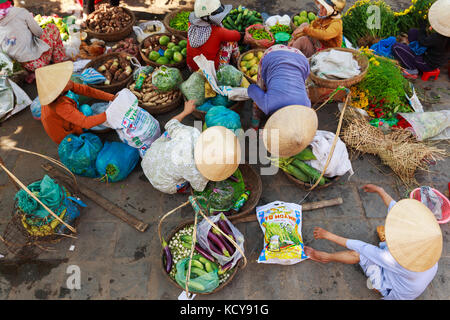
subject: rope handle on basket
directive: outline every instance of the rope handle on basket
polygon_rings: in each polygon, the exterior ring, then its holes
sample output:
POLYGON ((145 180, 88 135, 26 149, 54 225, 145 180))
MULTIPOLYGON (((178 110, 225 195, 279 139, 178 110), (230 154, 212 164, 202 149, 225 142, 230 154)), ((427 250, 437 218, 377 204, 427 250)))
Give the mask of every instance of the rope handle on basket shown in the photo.
MULTIPOLYGON (((158 234, 161 245, 163 243, 163 239, 161 235, 161 230, 162 222, 169 216, 178 210, 182 208, 191 203, 193 207, 195 212, 194 219, 194 231, 193 231, 191 248, 189 264, 188 265, 188 272, 186 276, 186 280, 185 285, 186 296, 189 297, 189 292, 188 288, 191 270, 191 264, 197 238, 197 234, 196 230, 198 213, 200 213, 203 217, 211 226, 217 230, 230 241, 241 254, 244 260, 244 265, 241 267, 243 268, 247 265, 247 260, 244 253, 237 243, 230 237, 224 233, 203 213, 203 209, 198 205, 197 200, 198 198, 202 198, 206 200, 203 196, 195 197, 190 196, 188 201, 185 202, 176 208, 173 209, 164 215, 160 220, 158 226, 158 234)), ((207 200, 208 207, 209 209, 209 203, 207 200)))
MULTIPOLYGON (((320 181, 323 177, 327 169, 333 155, 339 136, 341 129, 344 114, 348 103, 351 96, 350 94, 350 90, 347 88, 345 88, 347 94, 345 102, 343 108, 342 108, 340 117, 337 129, 332 146, 325 165, 319 178, 320 179, 317 179, 315 184, 308 190, 311 191, 316 188, 320 181)), ((318 108, 319 110, 322 106, 318 108)))

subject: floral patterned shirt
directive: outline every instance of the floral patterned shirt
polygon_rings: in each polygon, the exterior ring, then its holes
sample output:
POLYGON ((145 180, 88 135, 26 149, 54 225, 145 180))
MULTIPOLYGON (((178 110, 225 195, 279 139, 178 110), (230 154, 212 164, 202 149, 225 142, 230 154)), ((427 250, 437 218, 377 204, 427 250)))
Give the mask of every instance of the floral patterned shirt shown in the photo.
POLYGON ((178 188, 187 182, 189 182, 194 190, 199 191, 203 191, 209 180, 202 176, 196 167, 194 157, 194 149, 196 141, 200 135, 200 131, 193 127, 184 125, 174 118, 165 125, 166 132, 161 137, 154 141, 146 153, 141 163, 144 173, 150 182, 154 187, 162 192, 172 194, 176 193, 178 188))

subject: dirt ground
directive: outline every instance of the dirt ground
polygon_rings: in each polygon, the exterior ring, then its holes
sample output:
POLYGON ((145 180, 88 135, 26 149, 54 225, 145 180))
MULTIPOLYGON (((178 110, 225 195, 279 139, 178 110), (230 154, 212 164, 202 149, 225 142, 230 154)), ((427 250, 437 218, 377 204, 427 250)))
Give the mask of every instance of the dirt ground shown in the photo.
MULTIPOLYGON (((158 222, 165 213, 186 201, 187 196, 162 194, 150 185, 139 164, 125 181, 107 184, 91 179, 80 177, 76 179, 150 226, 145 233, 138 232, 88 199, 83 199, 88 206, 83 211, 77 230, 77 239, 66 239, 49 247, 50 251, 41 251, 36 259, 23 261, 8 252, 0 241, 0 299, 62 299, 66 300, 143 299, 165 300, 177 298, 181 290, 168 281, 161 264, 161 248, 157 234, 158 222), (81 271, 81 289, 69 289, 67 283, 69 267, 78 266, 81 271)), ((346 237, 377 244, 376 226, 384 224, 386 209, 381 200, 375 196, 361 191, 365 183, 374 183, 381 186, 396 199, 406 198, 411 190, 400 183, 389 167, 384 166, 377 157, 368 155, 352 156, 353 177, 345 176, 339 182, 328 188, 308 193, 292 183, 280 172, 274 176, 262 176, 263 190, 258 206, 278 200, 297 203, 303 199, 310 202, 342 197, 344 202, 339 206, 304 212, 302 231, 304 243, 314 248, 331 252, 342 249, 324 240, 314 240, 313 233, 314 227, 319 226, 346 237)), ((236 225, 245 237, 245 251, 248 261, 247 268, 238 271, 229 285, 213 295, 197 296, 195 300, 254 300, 302 299, 309 300, 379 300, 379 296, 366 287, 366 278, 358 265, 319 264, 309 260, 290 266, 260 264, 256 262, 263 247, 263 234, 257 222, 236 225)), ((12 140, 20 147, 58 159, 57 146, 49 139, 40 122, 33 119, 30 110, 26 109, 0 125, 0 141, 12 140)), ((419 299, 450 300, 450 224, 441 225, 444 245, 437 275, 419 299)), ((44 172, 41 167, 46 161, 31 155, 0 149, 0 153, 8 168, 27 184, 42 178, 44 172)), ((242 4, 270 14, 293 14, 304 8, 311 9, 315 1, 283 0, 225 1, 234 5, 242 4)), ((415 81, 415 85, 426 89, 427 94, 440 98, 436 104, 425 106, 425 111, 450 109, 450 82, 446 72, 442 72, 438 80, 429 82, 415 81)), ((420 185, 429 185, 443 192, 448 190, 450 159, 448 158, 431 166, 429 171, 416 174, 420 185)), ((121 1, 133 10, 160 16, 171 9, 192 5, 193 1, 164 0, 142 1, 121 1)), ((15 0, 16 4, 27 8, 37 14, 68 14, 75 1, 37 0, 15 0)), ((4 232, 10 219, 16 190, 8 180, 4 172, 0 172, 0 235, 4 232)), ((319 110, 319 129, 336 132, 338 106, 333 103, 319 110)), ((167 219, 163 227, 163 234, 167 235, 182 222, 193 218, 192 210, 187 207, 167 219)), ((242 114, 242 121, 245 128, 249 126, 252 105, 247 103, 242 114)), ((181 111, 181 105, 173 112, 156 117, 162 127, 173 116, 181 111)), ((410 5, 408 0, 392 1, 387 2, 398 10, 410 5)), ((118 141, 117 133, 98 134, 103 141, 118 141)), ((24 86, 32 100, 37 96, 35 86, 24 86)), ((440 142, 438 146, 450 151, 448 142, 440 142)), ((183 123, 191 125, 195 119, 190 115, 183 123)), ((348 7, 355 1, 348 1, 348 7)))

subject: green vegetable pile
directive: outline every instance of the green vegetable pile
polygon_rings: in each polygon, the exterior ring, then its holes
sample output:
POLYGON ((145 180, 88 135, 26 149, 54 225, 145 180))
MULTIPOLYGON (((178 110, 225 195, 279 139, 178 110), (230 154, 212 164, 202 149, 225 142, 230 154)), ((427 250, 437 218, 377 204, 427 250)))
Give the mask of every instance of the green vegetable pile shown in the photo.
POLYGON ((223 26, 228 29, 232 30, 236 30, 240 32, 244 32, 247 27, 256 24, 262 24, 263 20, 260 13, 256 11, 245 9, 240 5, 237 9, 233 9, 222 22, 223 26))
POLYGON ((270 33, 269 33, 263 29, 252 28, 247 31, 252 35, 252 37, 256 40, 261 40, 263 39, 272 40, 270 33))
MULTIPOLYGON (((281 169, 300 181, 313 185, 320 177, 322 173, 305 163, 304 161, 312 160, 316 160, 316 158, 312 152, 311 148, 307 148, 300 153, 290 158, 281 158, 272 160, 273 164, 281 168, 281 169)), ((319 187, 323 185, 330 181, 328 178, 322 177, 319 183, 319 187)))
POLYGON ((189 11, 182 11, 175 15, 175 17, 171 20, 169 24, 171 28, 181 31, 187 31, 188 29, 189 16, 191 12, 189 11))
POLYGON ((234 67, 234 66, 228 64, 220 66, 216 74, 217 76, 217 81, 219 86, 224 86, 239 87, 242 81, 243 73, 234 67))
POLYGON ((283 25, 278 23, 276 24, 270 28, 270 32, 274 34, 281 32, 285 32, 291 34, 292 32, 291 28, 289 26, 285 25, 283 25))
MULTIPOLYGON (((194 225, 188 225, 182 229, 177 232, 170 240, 168 244, 170 250, 172 254, 174 264, 176 265, 179 262, 189 257, 192 243, 192 236, 194 228, 194 225)), ((219 280, 219 285, 226 281, 234 271, 234 268, 231 268, 224 272, 218 272, 219 280)), ((216 263, 209 261, 209 267, 202 258, 203 270, 208 271, 211 266, 215 270, 220 271, 218 261, 216 263)), ((172 268, 171 272, 169 274, 170 277, 175 280, 175 276, 177 272, 176 268, 172 268)), ((200 254, 198 251, 194 250, 193 260, 199 260, 200 254)), ((193 268, 195 263, 199 268, 200 266, 195 261, 192 266, 193 268)))

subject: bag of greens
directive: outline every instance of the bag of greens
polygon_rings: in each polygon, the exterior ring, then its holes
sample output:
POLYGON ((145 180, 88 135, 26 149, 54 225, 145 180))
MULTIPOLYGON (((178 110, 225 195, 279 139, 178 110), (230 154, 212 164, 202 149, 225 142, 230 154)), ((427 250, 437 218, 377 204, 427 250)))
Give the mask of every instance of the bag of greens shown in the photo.
POLYGON ((194 72, 187 80, 180 85, 180 89, 187 100, 195 100, 197 106, 203 105, 205 101, 205 79, 199 72, 194 72))
POLYGON ((242 81, 243 73, 237 69, 233 66, 228 64, 220 66, 216 74, 219 87, 220 86, 240 87, 242 81))
POLYGON ((177 88, 183 81, 182 76, 180 70, 176 68, 172 68, 164 66, 161 67, 154 71, 152 75, 152 84, 156 88, 158 92, 166 92, 171 91, 177 88))

